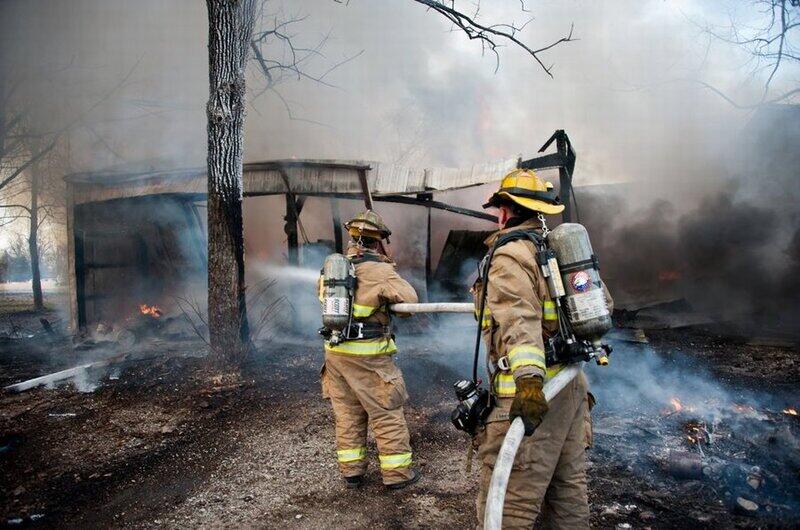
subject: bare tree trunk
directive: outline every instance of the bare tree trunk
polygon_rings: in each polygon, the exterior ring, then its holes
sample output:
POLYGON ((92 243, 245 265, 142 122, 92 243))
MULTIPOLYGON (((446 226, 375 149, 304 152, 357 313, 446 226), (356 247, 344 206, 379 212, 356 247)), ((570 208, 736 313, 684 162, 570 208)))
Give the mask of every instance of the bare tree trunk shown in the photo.
POLYGON ((30 175, 30 224, 28 241, 31 267, 32 281, 32 291, 35 311, 40 311, 44 309, 41 281, 40 264, 38 240, 38 204, 40 180, 39 169, 36 164, 31 168, 30 175))
POLYGON ((217 359, 234 363, 240 361, 250 341, 245 300, 243 224, 242 217, 243 130, 245 110, 245 69, 255 16, 255 0, 207 0, 209 23, 209 69, 210 95, 207 107, 208 126, 208 298, 209 332, 212 349, 217 359))

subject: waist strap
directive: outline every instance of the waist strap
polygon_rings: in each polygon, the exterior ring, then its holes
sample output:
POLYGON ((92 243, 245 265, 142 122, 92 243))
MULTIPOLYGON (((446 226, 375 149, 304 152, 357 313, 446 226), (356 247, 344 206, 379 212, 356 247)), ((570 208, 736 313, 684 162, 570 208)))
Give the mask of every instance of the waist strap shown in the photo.
POLYGON ((365 322, 354 322, 344 330, 343 335, 347 340, 369 340, 387 337, 391 337, 392 333, 392 330, 390 326, 386 326, 379 323, 365 322))

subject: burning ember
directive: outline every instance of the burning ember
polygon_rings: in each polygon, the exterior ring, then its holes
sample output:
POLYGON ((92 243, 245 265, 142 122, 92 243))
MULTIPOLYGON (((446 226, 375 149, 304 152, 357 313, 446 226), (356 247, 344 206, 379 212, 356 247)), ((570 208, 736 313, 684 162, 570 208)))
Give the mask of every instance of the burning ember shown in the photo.
POLYGON ((658 272, 658 277, 659 281, 663 282, 679 280, 681 276, 678 271, 670 270, 663 270, 658 272))
POLYGON ((158 306, 145 304, 141 304, 139 307, 141 314, 149 316, 153 318, 160 318, 163 313, 161 309, 158 306))
POLYGON ((669 400, 670 407, 662 411, 662 415, 669 416, 677 413, 686 412, 693 412, 696 408, 690 405, 685 405, 678 397, 674 397, 669 400))
POLYGON ((787 415, 796 416, 800 415, 800 414, 796 408, 792 407, 788 407, 782 410, 782 412, 787 415))
POLYGON ((687 440, 690 445, 698 445, 702 443, 706 445, 710 445, 710 434, 705 423, 698 420, 692 420, 685 423, 683 427, 687 440))

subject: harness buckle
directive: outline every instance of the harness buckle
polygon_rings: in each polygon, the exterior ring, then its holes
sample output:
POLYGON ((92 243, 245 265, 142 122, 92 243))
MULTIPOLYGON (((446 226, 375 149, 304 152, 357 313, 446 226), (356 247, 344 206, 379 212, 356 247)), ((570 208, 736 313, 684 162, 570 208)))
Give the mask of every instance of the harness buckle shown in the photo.
POLYGON ((501 370, 502 371, 510 371, 510 365, 509 361, 508 356, 503 356, 498 359, 496 363, 497 368, 501 370))

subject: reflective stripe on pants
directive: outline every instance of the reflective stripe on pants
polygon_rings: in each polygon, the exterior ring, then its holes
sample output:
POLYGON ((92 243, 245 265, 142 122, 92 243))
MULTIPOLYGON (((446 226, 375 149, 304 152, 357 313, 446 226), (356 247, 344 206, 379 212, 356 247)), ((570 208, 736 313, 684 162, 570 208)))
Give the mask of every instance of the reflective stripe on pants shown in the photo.
POLYGON ((337 461, 340 463, 346 463, 364 460, 366 457, 366 446, 350 449, 343 449, 337 450, 337 461))
POLYGON ((379 455, 380 466, 382 470, 390 470, 412 466, 412 452, 405 452, 405 453, 386 455, 383 454, 379 455))
MULTIPOLYGON (((412 475, 410 464, 403 466, 403 462, 411 459, 410 437, 404 415, 403 405, 407 396, 402 374, 389 355, 368 356, 355 356, 335 354, 327 352, 325 356, 325 369, 323 375, 323 385, 332 405, 335 419, 337 447, 344 451, 358 451, 361 447, 366 446, 368 424, 373 429, 381 464, 381 472, 384 484, 390 485, 410 479, 412 475), (397 455, 408 455, 401 458, 397 455)), ((365 457, 355 460, 343 461, 337 451, 338 466, 344 477, 366 474, 368 461, 365 457)), ((346 456, 356 456, 353 452, 346 456)))

